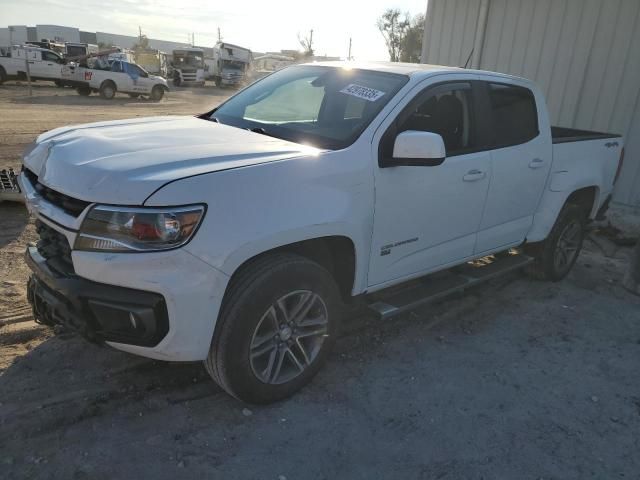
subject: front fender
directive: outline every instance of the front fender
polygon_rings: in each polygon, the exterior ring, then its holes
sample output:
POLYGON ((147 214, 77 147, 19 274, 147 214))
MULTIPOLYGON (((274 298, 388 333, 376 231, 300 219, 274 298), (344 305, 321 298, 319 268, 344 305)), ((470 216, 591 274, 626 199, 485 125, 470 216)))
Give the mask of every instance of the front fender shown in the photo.
POLYGON ((173 182, 160 189, 144 205, 206 203, 208 207, 205 219, 191 242, 183 248, 230 277, 246 260, 268 251, 300 241, 330 236, 348 237, 354 245, 356 254, 356 276, 353 289, 356 294, 366 288, 366 265, 370 247, 373 216, 373 179, 366 167, 366 156, 360 165, 359 156, 347 151, 325 152, 316 157, 304 157, 273 162, 191 177, 173 182))

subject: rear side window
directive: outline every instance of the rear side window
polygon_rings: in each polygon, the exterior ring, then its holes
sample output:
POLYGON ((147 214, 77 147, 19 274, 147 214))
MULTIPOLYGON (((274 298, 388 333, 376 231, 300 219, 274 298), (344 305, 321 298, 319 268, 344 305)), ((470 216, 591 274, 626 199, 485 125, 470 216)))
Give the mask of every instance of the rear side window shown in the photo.
POLYGON ((488 86, 490 107, 492 112, 493 124, 493 147, 503 147, 521 144, 529 141, 538 136, 538 118, 534 94, 527 88, 511 85, 491 83, 488 86))

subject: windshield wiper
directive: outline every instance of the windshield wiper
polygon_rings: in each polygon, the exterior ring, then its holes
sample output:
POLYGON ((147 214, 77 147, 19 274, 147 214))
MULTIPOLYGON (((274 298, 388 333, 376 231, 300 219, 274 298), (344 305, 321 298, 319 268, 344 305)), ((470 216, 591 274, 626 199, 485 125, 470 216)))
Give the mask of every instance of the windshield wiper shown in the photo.
POLYGON ((263 128, 261 127, 255 127, 248 130, 250 130, 250 131, 264 135, 280 139, 282 138, 278 136, 268 132, 263 128))

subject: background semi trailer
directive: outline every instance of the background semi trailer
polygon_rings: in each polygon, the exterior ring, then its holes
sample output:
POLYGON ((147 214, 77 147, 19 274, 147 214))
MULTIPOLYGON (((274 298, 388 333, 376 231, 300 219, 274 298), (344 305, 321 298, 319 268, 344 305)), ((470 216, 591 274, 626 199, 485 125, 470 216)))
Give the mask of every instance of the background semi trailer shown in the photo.
POLYGON ((173 50, 171 63, 172 71, 172 77, 174 86, 189 85, 200 86, 204 86, 205 82, 205 72, 204 53, 203 49, 197 48, 182 48, 173 50))
POLYGON ((213 59, 209 76, 215 81, 217 86, 237 86, 243 83, 245 80, 252 61, 252 53, 249 49, 228 43, 218 42, 213 49, 213 59))

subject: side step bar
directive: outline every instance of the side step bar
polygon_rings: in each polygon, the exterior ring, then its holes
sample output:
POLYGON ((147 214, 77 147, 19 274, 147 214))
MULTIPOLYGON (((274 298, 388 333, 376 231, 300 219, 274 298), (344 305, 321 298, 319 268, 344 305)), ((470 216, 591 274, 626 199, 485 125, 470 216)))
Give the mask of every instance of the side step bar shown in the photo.
POLYGON ((410 311, 447 296, 474 286, 512 271, 522 268, 533 261, 532 257, 511 250, 507 253, 496 256, 492 255, 475 260, 443 272, 439 272, 405 284, 372 294, 369 298, 368 308, 378 315, 382 321, 404 312, 410 311))

